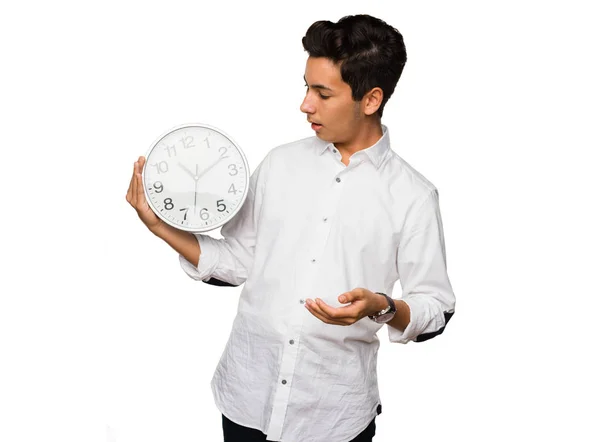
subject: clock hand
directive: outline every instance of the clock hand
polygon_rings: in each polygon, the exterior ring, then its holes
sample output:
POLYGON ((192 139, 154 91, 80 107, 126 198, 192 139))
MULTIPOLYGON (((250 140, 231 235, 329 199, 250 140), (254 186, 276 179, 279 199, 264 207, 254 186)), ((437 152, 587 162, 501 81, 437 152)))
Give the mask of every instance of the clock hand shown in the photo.
POLYGON ((196 181, 198 180, 198 176, 196 175, 192 172, 180 162, 178 162, 178 165, 189 175, 196 181))
POLYGON ((199 179, 215 166, 221 161, 222 157, 219 157, 218 159, 205 169, 198 175, 197 174, 197 179, 199 179))
POLYGON ((197 194, 198 180, 195 181, 194 198, 194 214, 196 214, 196 210, 197 194))

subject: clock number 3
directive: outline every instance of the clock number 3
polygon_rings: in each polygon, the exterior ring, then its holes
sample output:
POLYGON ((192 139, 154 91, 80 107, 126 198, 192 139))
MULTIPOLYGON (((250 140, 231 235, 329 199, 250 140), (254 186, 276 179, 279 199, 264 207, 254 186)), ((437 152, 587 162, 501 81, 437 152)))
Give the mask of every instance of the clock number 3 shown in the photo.
POLYGON ((234 176, 238 174, 238 170, 235 164, 230 164, 228 167, 230 171, 229 174, 232 176, 234 176))

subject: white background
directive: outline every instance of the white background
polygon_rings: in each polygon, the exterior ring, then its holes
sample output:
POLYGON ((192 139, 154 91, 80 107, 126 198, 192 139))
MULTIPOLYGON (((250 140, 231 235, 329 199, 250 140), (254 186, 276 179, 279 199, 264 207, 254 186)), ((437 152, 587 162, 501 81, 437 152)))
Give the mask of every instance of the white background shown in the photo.
POLYGON ((457 296, 457 311, 444 334, 423 344, 391 345, 380 332, 379 375, 384 414, 378 416, 376 441, 599 441, 598 416, 599 284, 598 190, 599 52, 600 35, 592 1, 410 2, 303 1, 294 3, 173 1, 167 2, 57 2, 6 2, 0 7, 2 172, 1 176, 0 433, 1 441, 132 442, 222 440, 219 416, 208 386, 232 324, 240 288, 217 288, 190 280, 180 269, 176 253, 146 230, 124 198, 134 162, 164 130, 185 122, 203 122, 223 129, 241 145, 253 170, 271 147, 313 134, 299 109, 304 92, 302 35, 313 21, 366 12, 384 19, 403 33, 408 53, 406 69, 383 115, 396 151, 438 187, 445 230, 449 275, 457 296))

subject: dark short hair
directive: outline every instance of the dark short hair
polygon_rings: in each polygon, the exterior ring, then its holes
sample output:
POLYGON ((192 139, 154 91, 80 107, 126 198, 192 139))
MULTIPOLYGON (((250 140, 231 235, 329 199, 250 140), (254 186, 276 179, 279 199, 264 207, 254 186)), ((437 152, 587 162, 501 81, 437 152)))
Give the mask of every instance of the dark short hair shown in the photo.
POLYGON ((325 57, 336 63, 340 63, 341 74, 342 80, 351 86, 353 100, 360 101, 368 91, 375 87, 380 87, 383 92, 383 99, 377 114, 382 117, 384 106, 393 93, 405 65, 407 58, 403 37, 397 30, 380 19, 367 15, 344 16, 336 23, 329 21, 317 21, 310 26, 302 40, 303 47, 311 57, 325 57))

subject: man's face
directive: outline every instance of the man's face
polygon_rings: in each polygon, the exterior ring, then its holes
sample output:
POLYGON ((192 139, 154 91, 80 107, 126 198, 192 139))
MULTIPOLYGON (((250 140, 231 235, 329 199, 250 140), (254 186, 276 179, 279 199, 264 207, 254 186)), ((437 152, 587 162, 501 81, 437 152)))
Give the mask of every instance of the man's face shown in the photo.
POLYGON ((305 75, 307 90, 306 95, 301 105, 300 110, 307 115, 307 119, 311 124, 312 128, 320 139, 342 145, 352 142, 358 132, 364 116, 361 112, 360 103, 353 100, 350 86, 342 80, 339 65, 334 64, 331 60, 323 57, 309 57, 306 64, 305 75))

